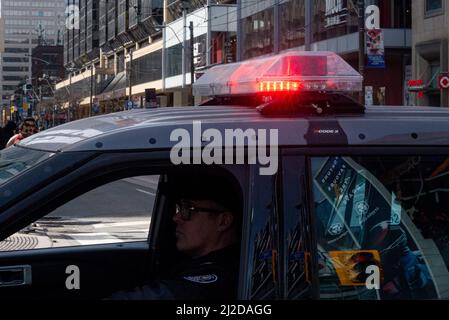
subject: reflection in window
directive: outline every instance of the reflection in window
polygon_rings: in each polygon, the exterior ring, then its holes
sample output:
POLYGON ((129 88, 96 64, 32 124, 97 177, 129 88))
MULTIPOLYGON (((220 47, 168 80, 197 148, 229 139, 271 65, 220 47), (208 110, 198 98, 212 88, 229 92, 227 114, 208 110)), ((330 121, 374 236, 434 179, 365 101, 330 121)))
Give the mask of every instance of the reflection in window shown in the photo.
POLYGON ((300 46, 304 45, 305 33, 305 28, 304 30, 305 22, 305 12, 304 1, 288 1, 280 4, 280 16, 282 17, 280 20, 280 49, 283 50, 300 46))
POLYGON ((313 6, 312 8, 313 12, 312 23, 313 41, 316 42, 353 33, 358 31, 358 19, 356 10, 346 1, 334 0, 336 1, 327 1, 322 0, 318 1, 313 1, 313 6))
POLYGON ((242 45, 243 47, 243 58, 246 59, 266 54, 272 53, 274 49, 274 9, 270 8, 243 19, 243 28, 244 40, 242 45))
POLYGON ((162 58, 162 50, 156 51, 136 59, 133 59, 131 71, 132 73, 132 83, 135 85, 139 84, 153 81, 161 79, 162 75, 162 67, 160 62, 162 58))
POLYGON ((51 157, 53 153, 22 148, 15 146, 4 149, 0 153, 0 185, 6 182, 28 169, 35 166, 41 162, 51 157))
POLYGON ((313 159, 312 163, 314 207, 317 225, 319 264, 320 294, 322 298, 333 299, 423 299, 448 298, 447 288, 449 283, 449 192, 447 188, 449 176, 449 158, 440 156, 435 157, 347 158, 337 157, 313 159), (369 289, 366 285, 377 278, 379 290, 369 289), (379 271, 378 276, 371 277, 374 268, 379 271))

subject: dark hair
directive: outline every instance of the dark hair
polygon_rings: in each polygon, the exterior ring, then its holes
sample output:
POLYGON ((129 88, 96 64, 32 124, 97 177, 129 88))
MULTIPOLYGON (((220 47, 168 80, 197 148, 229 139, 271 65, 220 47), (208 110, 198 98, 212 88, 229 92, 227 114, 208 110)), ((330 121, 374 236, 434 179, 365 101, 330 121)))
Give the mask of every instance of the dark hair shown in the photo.
POLYGON ((26 117, 28 118, 25 118, 21 124, 20 123, 19 130, 23 130, 23 125, 24 127, 25 123, 29 122, 33 122, 33 124, 36 128, 36 123, 35 119, 31 117, 26 117))

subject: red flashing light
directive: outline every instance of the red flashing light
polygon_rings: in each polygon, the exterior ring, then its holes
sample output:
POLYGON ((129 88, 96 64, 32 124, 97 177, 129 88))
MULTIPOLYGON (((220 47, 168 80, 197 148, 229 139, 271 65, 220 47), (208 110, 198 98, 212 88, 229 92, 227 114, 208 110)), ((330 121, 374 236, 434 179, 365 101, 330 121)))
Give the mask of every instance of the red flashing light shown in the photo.
POLYGON ((259 92, 299 92, 302 86, 301 82, 297 81, 261 81, 259 84, 259 92))

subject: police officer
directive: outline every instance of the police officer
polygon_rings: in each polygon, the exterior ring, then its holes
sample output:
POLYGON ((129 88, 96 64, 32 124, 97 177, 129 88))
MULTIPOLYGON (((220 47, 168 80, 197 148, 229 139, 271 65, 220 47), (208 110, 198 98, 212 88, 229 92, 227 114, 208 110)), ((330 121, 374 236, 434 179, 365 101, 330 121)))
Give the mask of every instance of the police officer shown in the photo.
POLYGON ((226 191, 223 184, 216 180, 214 186, 205 184, 200 190, 190 187, 197 192, 184 192, 177 195, 176 208, 173 218, 175 224, 176 248, 186 257, 180 263, 176 263, 169 272, 160 279, 150 284, 130 292, 120 292, 113 295, 111 299, 215 299, 222 300, 237 299, 237 280, 239 264, 239 247, 241 207, 241 203, 238 195, 233 195, 226 191))

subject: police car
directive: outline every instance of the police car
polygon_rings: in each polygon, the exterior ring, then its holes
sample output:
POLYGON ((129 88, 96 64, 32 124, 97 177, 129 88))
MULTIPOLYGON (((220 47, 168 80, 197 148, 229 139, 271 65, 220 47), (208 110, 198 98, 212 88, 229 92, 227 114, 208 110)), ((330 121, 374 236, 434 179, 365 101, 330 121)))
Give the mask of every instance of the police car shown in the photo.
POLYGON ((69 123, 37 134, 0 152, 0 296, 11 298, 62 298, 73 299, 100 298, 116 290, 140 284, 164 266, 170 256, 171 218, 165 213, 170 201, 169 189, 165 187, 171 173, 181 173, 193 170, 217 173, 217 180, 231 178, 237 181, 244 201, 238 298, 254 300, 273 299, 448 299, 449 292, 449 112, 440 108, 361 106, 351 96, 362 89, 362 77, 334 52, 291 52, 212 68, 194 86, 195 95, 209 97, 201 106, 129 111, 99 116, 69 123), (78 278, 70 278, 77 270, 78 278))

